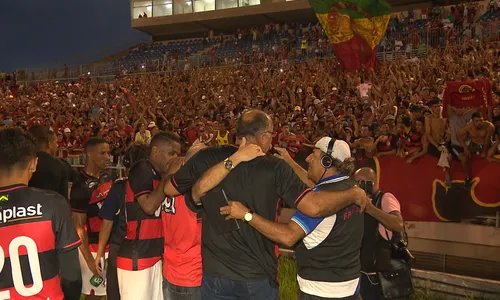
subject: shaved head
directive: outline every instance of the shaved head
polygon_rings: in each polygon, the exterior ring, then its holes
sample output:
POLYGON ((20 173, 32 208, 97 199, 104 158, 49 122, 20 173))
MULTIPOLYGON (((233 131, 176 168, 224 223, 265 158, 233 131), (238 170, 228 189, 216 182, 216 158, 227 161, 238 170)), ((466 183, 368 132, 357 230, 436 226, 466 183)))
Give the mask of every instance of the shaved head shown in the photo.
POLYGON ((359 169, 354 173, 354 177, 356 181, 364 180, 365 181, 371 181, 375 183, 377 182, 377 176, 376 172, 372 169, 367 167, 364 167, 359 169))

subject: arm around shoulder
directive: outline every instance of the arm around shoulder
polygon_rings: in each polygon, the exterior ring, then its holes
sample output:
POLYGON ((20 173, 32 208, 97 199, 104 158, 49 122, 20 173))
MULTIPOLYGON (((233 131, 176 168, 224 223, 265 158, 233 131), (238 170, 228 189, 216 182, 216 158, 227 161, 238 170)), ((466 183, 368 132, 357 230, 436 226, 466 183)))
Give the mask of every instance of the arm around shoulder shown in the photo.
POLYGON ((297 205, 297 209, 306 215, 312 217, 327 217, 335 214, 342 209, 350 205, 355 204, 359 206, 364 210, 368 201, 368 199, 364 191, 356 186, 355 187, 342 191, 326 191, 310 192, 304 195, 300 202, 297 205))

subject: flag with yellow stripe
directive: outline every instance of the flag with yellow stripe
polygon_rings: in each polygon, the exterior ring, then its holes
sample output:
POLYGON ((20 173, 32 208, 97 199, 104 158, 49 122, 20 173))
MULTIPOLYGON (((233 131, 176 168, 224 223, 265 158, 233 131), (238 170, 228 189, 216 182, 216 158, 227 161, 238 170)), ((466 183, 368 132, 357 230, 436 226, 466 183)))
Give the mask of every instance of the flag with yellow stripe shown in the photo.
POLYGON ((349 71, 354 71, 362 68, 367 69, 371 68, 376 58, 376 49, 384 35, 390 18, 391 8, 387 2, 380 0, 309 0, 330 42, 333 46, 334 51, 342 66, 349 71))

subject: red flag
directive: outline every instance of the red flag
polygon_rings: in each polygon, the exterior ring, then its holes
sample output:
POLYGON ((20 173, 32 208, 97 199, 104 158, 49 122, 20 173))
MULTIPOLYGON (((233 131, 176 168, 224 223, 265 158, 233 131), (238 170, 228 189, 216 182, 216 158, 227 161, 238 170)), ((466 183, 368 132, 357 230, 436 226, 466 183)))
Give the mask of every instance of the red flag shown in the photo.
POLYGON ((479 80, 446 82, 446 86, 443 98, 443 116, 448 117, 448 106, 452 106, 456 108, 465 108, 482 107, 483 111, 483 114, 486 114, 487 107, 493 105, 492 88, 490 81, 486 79, 481 79, 479 80))

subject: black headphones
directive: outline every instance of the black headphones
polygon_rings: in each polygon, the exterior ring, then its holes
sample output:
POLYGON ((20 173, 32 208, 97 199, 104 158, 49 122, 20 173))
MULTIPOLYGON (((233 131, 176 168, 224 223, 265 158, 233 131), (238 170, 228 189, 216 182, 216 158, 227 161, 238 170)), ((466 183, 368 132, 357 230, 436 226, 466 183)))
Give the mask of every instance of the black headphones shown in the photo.
POLYGON ((334 144, 336 140, 335 138, 331 138, 331 139, 328 145, 326 154, 321 157, 320 162, 321 166, 326 169, 331 168, 333 165, 333 159, 331 156, 331 154, 333 150, 334 144))

